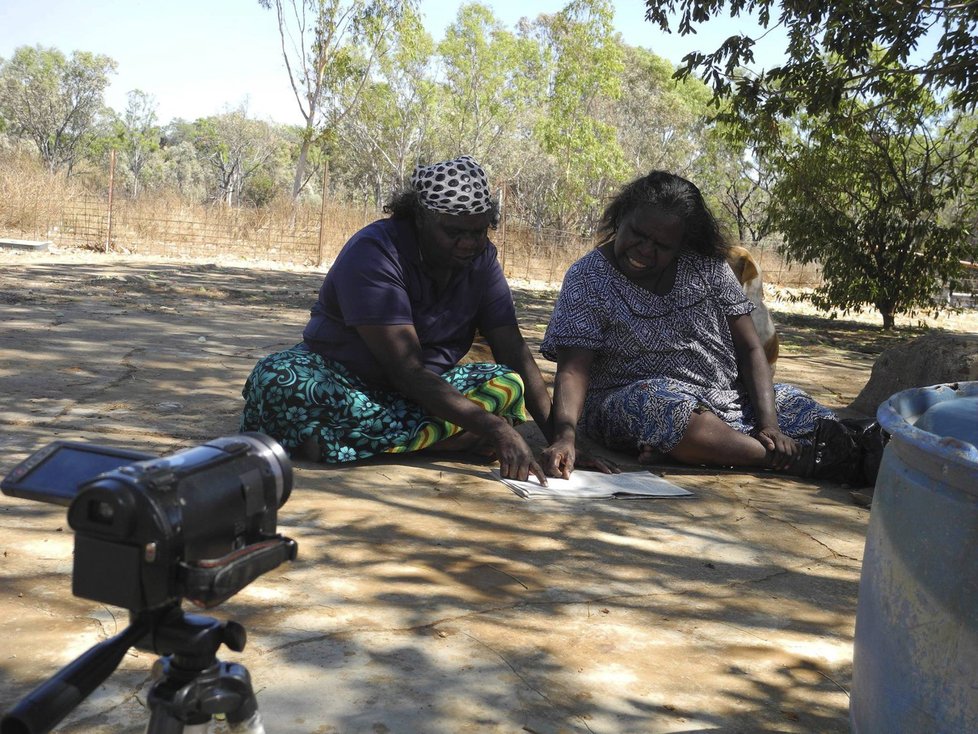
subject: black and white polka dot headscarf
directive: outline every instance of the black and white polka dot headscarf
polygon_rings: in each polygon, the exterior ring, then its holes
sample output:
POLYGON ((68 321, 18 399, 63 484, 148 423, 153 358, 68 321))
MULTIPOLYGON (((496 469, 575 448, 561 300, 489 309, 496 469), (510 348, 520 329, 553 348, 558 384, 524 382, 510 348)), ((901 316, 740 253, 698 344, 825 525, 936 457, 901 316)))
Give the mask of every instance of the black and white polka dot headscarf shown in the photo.
POLYGON ((464 155, 456 159, 427 166, 416 166, 411 178, 411 183, 419 194, 423 206, 428 210, 450 214, 476 214, 488 212, 491 207, 491 200, 486 173, 483 169, 471 156, 464 155))

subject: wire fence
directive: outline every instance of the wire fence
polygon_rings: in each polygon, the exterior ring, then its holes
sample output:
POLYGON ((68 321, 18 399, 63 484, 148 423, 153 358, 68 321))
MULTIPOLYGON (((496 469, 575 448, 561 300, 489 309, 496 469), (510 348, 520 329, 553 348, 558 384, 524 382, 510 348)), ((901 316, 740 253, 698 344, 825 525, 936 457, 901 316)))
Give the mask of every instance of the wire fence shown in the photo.
MULTIPOLYGON (((191 203, 172 195, 147 195, 134 199, 82 192, 68 187, 26 189, 0 201, 0 236, 52 241, 58 245, 104 251, 179 258, 250 259, 309 266, 328 266, 352 233, 383 215, 375 208, 353 206, 328 200, 318 206, 282 204, 253 208, 191 203)), ((596 241, 568 231, 531 227, 504 214, 498 230, 491 234, 507 277, 556 288, 569 266, 596 245, 596 241)), ((765 282, 782 287, 810 287, 820 283, 820 268, 788 263, 777 252, 775 242, 762 242, 750 248, 763 273, 765 282)))

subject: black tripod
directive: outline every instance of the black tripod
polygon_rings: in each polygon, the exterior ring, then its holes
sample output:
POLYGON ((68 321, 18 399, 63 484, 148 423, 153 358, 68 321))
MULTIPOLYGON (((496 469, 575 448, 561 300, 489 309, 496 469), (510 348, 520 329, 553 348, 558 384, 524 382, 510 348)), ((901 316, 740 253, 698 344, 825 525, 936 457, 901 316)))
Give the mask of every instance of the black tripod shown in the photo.
POLYGON ((245 628, 234 622, 222 622, 210 617, 184 613, 178 601, 161 609, 131 615, 131 624, 117 635, 91 648, 21 700, 0 722, 0 734, 46 734, 114 671, 130 647, 163 655, 153 666, 157 679, 149 691, 148 700, 151 715, 146 734, 203 734, 214 715, 225 715, 232 731, 248 734, 265 734, 248 672, 243 665, 218 661, 216 654, 222 644, 234 651, 243 651, 246 640, 245 628))
POLYGON ((222 644, 234 651, 243 651, 246 640, 245 628, 234 622, 222 623, 210 617, 186 614, 181 611, 176 618, 158 628, 158 635, 153 641, 152 651, 173 651, 157 661, 153 672, 159 676, 147 696, 151 715, 146 734, 177 734, 195 732, 205 733, 213 715, 225 715, 232 731, 238 731, 250 734, 265 734, 248 672, 241 664, 220 662, 215 655, 222 644))

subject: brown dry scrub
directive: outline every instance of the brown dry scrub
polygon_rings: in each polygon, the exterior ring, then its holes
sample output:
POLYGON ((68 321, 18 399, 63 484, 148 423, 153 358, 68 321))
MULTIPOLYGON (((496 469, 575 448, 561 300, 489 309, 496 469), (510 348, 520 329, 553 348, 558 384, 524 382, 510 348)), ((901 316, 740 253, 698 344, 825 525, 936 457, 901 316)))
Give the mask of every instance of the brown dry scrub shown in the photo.
MULTIPOLYGON (((147 192, 132 200, 117 190, 110 206, 106 172, 95 169, 68 177, 51 174, 29 155, 0 151, 0 237, 51 241, 60 246, 123 253, 180 258, 251 259, 306 266, 328 265, 352 233, 382 215, 379 210, 330 199, 324 205, 277 200, 260 208, 197 203, 170 192, 147 192)), ((559 285, 568 266, 596 245, 593 240, 560 230, 530 228, 504 214, 498 230, 492 235, 507 277, 534 283, 559 285)), ((771 249, 758 252, 766 280, 785 286, 802 286, 817 283, 817 269, 789 266, 771 249)))
MULTIPOLYGON (((110 204, 104 172, 94 171, 67 179, 49 173, 28 155, 0 154, 0 236, 53 241, 56 245, 102 251, 183 258, 214 258, 227 257, 309 265, 328 264, 353 232, 382 215, 379 210, 327 199, 325 208, 318 204, 299 204, 278 200, 259 208, 192 202, 172 192, 148 192, 132 200, 117 192, 110 204)), ((535 231, 505 219, 493 236, 508 276, 530 281, 559 282, 566 268, 594 244, 567 233, 547 230, 535 231)))
POLYGON ((32 156, 16 151, 6 151, 0 155, 0 232, 3 236, 30 239, 46 239, 51 236, 48 223, 57 220, 58 202, 63 202, 72 197, 72 188, 63 177, 50 174, 32 156))

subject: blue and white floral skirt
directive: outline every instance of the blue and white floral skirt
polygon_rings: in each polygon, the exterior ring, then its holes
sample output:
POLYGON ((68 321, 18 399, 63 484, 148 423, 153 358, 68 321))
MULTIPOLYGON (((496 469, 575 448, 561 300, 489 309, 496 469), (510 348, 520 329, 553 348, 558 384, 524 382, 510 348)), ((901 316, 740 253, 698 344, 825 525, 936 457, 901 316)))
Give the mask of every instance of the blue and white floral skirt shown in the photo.
MULTIPOLYGON (((612 450, 633 451, 650 448, 666 453, 674 449, 683 437, 693 412, 698 409, 707 409, 740 433, 751 434, 757 425, 753 407, 744 393, 736 390, 709 389, 668 378, 657 378, 636 382, 598 397, 589 396, 584 415, 584 428, 588 435, 612 450)), ((806 442, 812 438, 818 419, 836 417, 834 412, 823 406, 797 387, 777 382, 774 386, 775 404, 780 429, 786 436, 806 442)))

